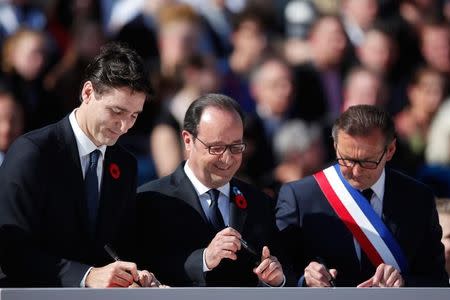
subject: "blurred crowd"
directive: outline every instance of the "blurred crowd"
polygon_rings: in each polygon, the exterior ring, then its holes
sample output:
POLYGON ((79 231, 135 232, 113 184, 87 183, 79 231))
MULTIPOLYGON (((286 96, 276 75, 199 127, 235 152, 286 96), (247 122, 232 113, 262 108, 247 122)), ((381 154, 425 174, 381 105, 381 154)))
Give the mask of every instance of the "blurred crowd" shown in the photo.
POLYGON ((396 120, 398 153, 391 165, 428 184, 438 197, 450 197, 450 103, 449 90, 450 68, 450 0, 177 0, 2 0, 0 4, 0 44, 1 48, 0 95, 0 161, 14 139, 25 132, 59 120, 79 105, 80 82, 84 68, 108 40, 121 41, 136 49, 143 58, 150 73, 156 96, 146 105, 135 127, 119 141, 137 156, 140 183, 172 173, 185 156, 180 134, 184 115, 191 102, 204 93, 219 92, 235 98, 246 112, 245 140, 248 145, 239 176, 274 196, 282 183, 302 178, 324 167, 335 159, 330 129, 335 118, 352 104, 371 104, 385 107, 396 120))

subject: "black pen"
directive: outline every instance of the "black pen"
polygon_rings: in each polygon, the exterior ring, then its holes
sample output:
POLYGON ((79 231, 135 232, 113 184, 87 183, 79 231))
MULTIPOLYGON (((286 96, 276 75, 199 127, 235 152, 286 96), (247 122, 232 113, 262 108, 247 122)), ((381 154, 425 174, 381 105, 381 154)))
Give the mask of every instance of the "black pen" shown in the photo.
POLYGON ((334 278, 329 271, 329 270, 325 263, 323 259, 319 257, 316 257, 317 262, 323 265, 326 271, 330 278, 329 281, 329 283, 331 287, 336 287, 334 278))
MULTIPOLYGON (((116 252, 107 244, 104 247, 105 251, 110 255, 110 257, 114 259, 114 261, 121 261, 121 260, 116 252)), ((132 280, 139 286, 142 287, 142 285, 137 281, 132 280)))
POLYGON ((240 238, 239 241, 240 239, 241 244, 243 247, 245 249, 252 254, 258 257, 259 257, 257 253, 244 239, 240 238))

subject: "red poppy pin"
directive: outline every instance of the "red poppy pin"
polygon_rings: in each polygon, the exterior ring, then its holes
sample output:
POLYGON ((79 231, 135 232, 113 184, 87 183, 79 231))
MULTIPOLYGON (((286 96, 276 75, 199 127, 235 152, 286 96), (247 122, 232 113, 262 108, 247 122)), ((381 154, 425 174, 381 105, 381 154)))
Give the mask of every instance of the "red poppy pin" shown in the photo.
POLYGON ((237 206, 241 209, 246 209, 247 207, 247 201, 244 196, 237 187, 233 187, 233 191, 234 195, 235 195, 234 200, 237 206))
POLYGON ((120 170, 119 166, 115 163, 111 163, 109 166, 109 170, 110 174, 113 178, 117 180, 118 178, 119 180, 120 174, 120 170))

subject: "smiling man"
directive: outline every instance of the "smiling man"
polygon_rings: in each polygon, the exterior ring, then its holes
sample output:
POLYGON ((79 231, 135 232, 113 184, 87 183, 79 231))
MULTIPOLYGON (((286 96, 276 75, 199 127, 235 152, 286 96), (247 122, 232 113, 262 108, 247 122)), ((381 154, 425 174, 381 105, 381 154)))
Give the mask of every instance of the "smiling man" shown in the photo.
POLYGON ((443 246, 440 241, 442 232, 438 220, 432 192, 422 184, 396 171, 386 167, 386 163, 392 159, 396 149, 395 131, 392 119, 385 111, 374 106, 358 105, 351 107, 338 118, 333 127, 332 132, 337 159, 336 164, 302 180, 286 184, 281 188, 277 204, 277 224, 283 234, 287 251, 294 263, 300 286, 317 287, 341 286, 380 287, 423 286, 448 286, 445 270, 443 246))
POLYGON ((145 286, 157 285, 157 280, 148 271, 138 271, 136 264, 128 261, 113 262, 104 249, 105 244, 111 245, 126 259, 132 259, 136 250, 134 228, 137 165, 135 158, 123 148, 114 143, 133 126, 151 90, 141 59, 133 50, 116 44, 107 45, 87 68, 80 95, 81 105, 59 122, 23 135, 11 146, 0 169, 0 257, 1 267, 8 278, 3 286, 38 287, 128 287, 138 281, 145 286))
POLYGON ((186 112, 182 137, 189 158, 175 172, 168 176, 141 186, 138 191, 139 228, 143 229, 142 236, 146 236, 141 253, 143 266, 150 266, 162 281, 172 286, 283 286, 286 280, 281 264, 271 252, 276 250, 275 238, 277 233, 275 218, 271 204, 267 196, 241 181, 233 178, 240 166, 246 145, 243 140, 243 114, 237 102, 226 96, 218 94, 207 94, 194 101, 186 112), (146 238, 151 229, 151 238, 146 238), (248 248, 246 241, 253 249, 248 248))

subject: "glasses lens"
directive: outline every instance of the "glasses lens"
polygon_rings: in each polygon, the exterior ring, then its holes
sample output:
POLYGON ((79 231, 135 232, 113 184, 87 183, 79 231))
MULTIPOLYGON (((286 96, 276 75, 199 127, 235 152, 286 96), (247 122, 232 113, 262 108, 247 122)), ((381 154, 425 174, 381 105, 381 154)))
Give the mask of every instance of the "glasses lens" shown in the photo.
POLYGON ((245 150, 246 146, 245 144, 232 144, 234 145, 230 145, 230 149, 231 153, 236 154, 242 153, 245 150))
POLYGON ((355 163, 351 160, 350 160, 339 158, 338 160, 338 164, 343 165, 341 166, 352 167, 354 164, 355 163))
POLYGON ((227 147, 228 146, 216 145, 214 146, 209 146, 209 150, 210 154, 216 155, 220 155, 220 154, 224 153, 227 147))
POLYGON ((376 162, 366 161, 361 161, 360 163, 361 167, 368 169, 376 169, 378 164, 376 162))

